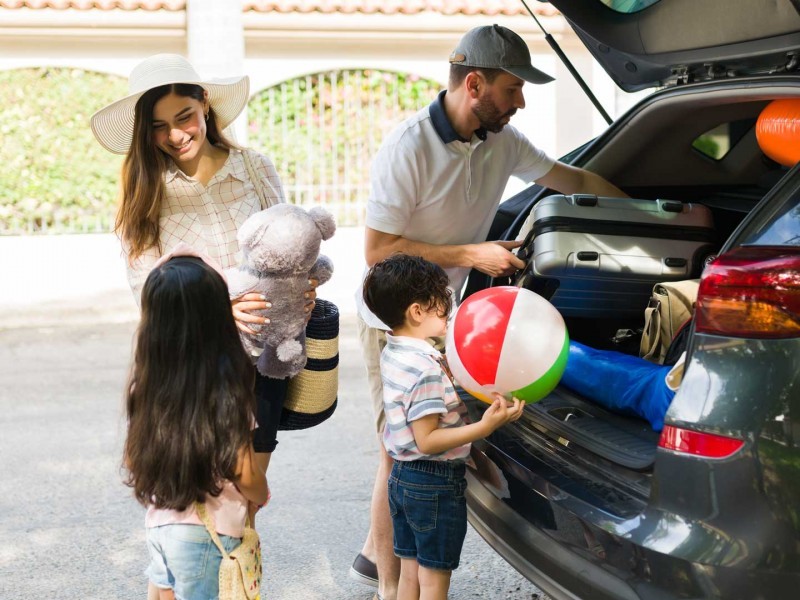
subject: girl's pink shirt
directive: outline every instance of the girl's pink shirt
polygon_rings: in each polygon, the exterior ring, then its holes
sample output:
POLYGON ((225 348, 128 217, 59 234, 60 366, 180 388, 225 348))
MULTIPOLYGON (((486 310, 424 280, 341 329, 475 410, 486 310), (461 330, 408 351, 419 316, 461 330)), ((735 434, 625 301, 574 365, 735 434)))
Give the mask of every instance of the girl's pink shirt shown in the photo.
MULTIPOLYGON (((207 496, 205 502, 208 513, 214 522, 217 533, 237 538, 242 538, 247 512, 247 500, 231 482, 225 481, 222 493, 217 497, 207 496)), ((145 519, 145 528, 151 528, 165 525, 178 524, 184 524, 203 525, 193 505, 182 511, 155 508, 152 505, 148 507, 145 519)))

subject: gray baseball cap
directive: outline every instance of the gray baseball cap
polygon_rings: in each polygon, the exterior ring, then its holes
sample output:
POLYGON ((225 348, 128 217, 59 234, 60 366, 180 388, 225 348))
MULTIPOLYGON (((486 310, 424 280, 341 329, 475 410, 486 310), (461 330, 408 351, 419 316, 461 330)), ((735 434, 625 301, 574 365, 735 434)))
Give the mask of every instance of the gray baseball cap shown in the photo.
POLYGON ((450 57, 449 63, 480 68, 501 69, 530 83, 541 84, 552 82, 554 78, 537 69, 531 65, 531 58, 529 50, 523 39, 516 33, 505 27, 496 24, 491 26, 484 26, 473 28, 464 35, 450 57))

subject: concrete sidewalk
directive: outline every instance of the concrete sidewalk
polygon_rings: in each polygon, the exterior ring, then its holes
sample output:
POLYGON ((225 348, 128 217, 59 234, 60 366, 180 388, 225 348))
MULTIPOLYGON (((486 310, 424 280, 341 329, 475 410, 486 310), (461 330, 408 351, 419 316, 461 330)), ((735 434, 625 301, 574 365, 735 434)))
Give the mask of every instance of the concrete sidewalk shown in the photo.
MULTIPOLYGON (((67 324, 109 323, 138 320, 138 311, 128 285, 118 239, 112 234, 80 234, 0 237, 0 272, 4 284, 0 288, 0 329, 67 324)), ((334 277, 318 289, 319 296, 336 303, 342 314, 355 314, 354 294, 360 282, 364 266, 363 253, 363 227, 339 228, 333 238, 323 243, 322 252, 330 257, 334 264, 334 277)))

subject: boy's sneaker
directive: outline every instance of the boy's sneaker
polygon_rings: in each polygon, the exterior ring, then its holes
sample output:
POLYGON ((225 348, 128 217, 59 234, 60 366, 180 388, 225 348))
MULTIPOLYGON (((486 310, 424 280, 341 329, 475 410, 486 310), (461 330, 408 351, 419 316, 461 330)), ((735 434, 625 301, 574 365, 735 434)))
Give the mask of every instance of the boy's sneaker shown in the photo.
POLYGON ((350 569, 349 574, 351 578, 363 584, 373 587, 378 587, 378 574, 376 564, 368 559, 359 552, 350 569))

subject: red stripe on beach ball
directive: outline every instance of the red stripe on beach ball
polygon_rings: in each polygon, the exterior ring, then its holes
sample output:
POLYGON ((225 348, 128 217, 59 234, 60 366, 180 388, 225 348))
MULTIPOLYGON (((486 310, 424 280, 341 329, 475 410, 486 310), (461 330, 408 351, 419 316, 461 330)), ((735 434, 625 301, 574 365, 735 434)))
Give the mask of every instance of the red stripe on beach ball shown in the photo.
POLYGON ((459 307, 453 327, 454 340, 459 351, 459 356, 464 367, 479 385, 491 385, 495 383, 500 356, 513 306, 517 297, 517 289, 510 287, 484 289, 470 296, 459 307))

